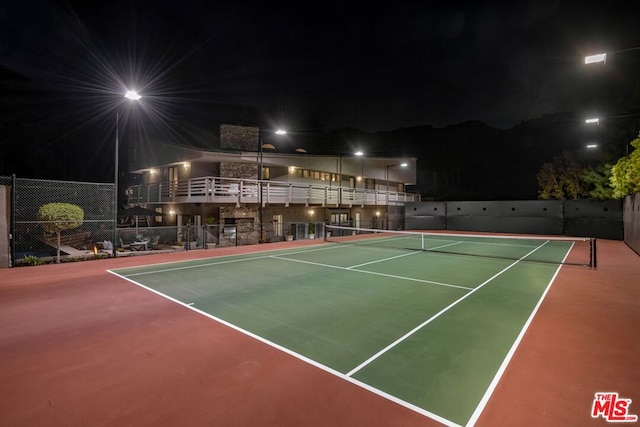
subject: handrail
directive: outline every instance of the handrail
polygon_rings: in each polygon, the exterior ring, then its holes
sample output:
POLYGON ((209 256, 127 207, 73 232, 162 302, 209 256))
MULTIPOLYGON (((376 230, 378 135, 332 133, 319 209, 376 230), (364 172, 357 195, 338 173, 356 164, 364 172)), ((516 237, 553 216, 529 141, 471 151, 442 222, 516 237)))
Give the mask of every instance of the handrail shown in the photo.
POLYGON ((334 205, 375 205, 400 204, 419 201, 419 195, 385 190, 362 189, 301 182, 294 182, 216 177, 207 176, 178 181, 144 184, 128 187, 126 192, 129 204, 164 203, 209 203, 258 204, 260 200, 259 192, 262 188, 262 204, 309 204, 329 206, 334 205))

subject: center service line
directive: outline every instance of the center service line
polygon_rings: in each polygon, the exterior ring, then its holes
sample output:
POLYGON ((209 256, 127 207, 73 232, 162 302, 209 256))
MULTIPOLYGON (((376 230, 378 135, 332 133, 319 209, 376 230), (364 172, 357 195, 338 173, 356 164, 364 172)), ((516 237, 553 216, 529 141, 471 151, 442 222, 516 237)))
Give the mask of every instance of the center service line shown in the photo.
POLYGON ((545 241, 545 242, 528 253, 488 279, 477 287, 449 305, 433 316, 378 352, 346 374, 347 377, 350 377, 374 361, 394 347, 437 318, 468 297, 502 274, 539 249, 549 241, 545 241))

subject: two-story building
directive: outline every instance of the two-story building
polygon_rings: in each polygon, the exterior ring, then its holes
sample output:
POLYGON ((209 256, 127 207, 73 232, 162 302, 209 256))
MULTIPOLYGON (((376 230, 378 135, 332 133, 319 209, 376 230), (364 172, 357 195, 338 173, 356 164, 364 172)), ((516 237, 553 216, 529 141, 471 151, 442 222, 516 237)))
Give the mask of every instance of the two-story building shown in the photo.
POLYGON ((406 186, 416 184, 416 158, 407 157, 376 157, 352 154, 339 155, 313 155, 303 152, 291 154, 280 152, 271 144, 262 145, 260 130, 255 127, 222 125, 220 129, 220 150, 202 150, 159 143, 155 145, 153 155, 145 158, 131 159, 132 173, 139 174, 138 185, 128 187, 126 191, 128 204, 145 206, 158 212, 153 225, 193 226, 198 229, 207 224, 216 226, 216 242, 222 245, 233 240, 235 244, 248 244, 296 238, 323 237, 325 224, 339 224, 360 227, 393 229, 402 228, 405 203, 419 201, 419 196, 406 191, 406 186))

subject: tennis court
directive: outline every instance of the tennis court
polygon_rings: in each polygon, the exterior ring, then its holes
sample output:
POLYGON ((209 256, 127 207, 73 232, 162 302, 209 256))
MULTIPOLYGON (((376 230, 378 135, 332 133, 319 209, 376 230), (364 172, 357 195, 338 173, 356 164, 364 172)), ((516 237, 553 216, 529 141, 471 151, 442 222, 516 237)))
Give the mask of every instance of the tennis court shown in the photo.
POLYGON ((366 232, 335 228, 327 244, 299 248, 150 265, 112 270, 115 274, 240 331, 324 370, 430 418, 448 425, 472 424, 479 416, 519 341, 563 263, 587 265, 593 261, 593 242, 589 239, 534 239, 480 236, 366 232))

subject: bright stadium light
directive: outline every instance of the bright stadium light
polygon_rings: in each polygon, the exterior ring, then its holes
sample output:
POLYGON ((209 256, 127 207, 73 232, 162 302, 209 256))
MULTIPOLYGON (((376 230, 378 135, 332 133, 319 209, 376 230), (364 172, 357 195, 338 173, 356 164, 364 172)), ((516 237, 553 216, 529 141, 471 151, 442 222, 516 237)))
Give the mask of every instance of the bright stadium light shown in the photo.
POLYGON ((602 53, 598 54, 592 55, 585 57, 585 64, 597 63, 600 62, 606 63, 606 53, 602 53))
MULTIPOLYGON (((264 243, 263 234, 264 234, 263 223, 264 209, 263 202, 263 157, 264 149, 273 149, 277 148, 273 144, 267 143, 263 143, 262 138, 261 129, 257 127, 258 131, 258 152, 259 154, 257 179, 258 179, 257 185, 258 189, 259 205, 259 237, 258 239, 259 243, 264 243)), ((272 132, 278 136, 287 135, 287 131, 282 129, 278 129, 272 132)))
MULTIPOLYGON (((116 129, 114 153, 114 202, 113 235, 112 254, 115 259, 117 253, 117 227, 118 205, 118 193, 119 189, 118 186, 119 164, 119 111, 116 109, 116 129)), ((136 91, 130 90, 123 96, 126 98, 133 101, 137 101, 142 98, 136 91)))
POLYGON ((599 124, 599 118, 588 118, 590 119, 586 119, 585 122, 587 124, 599 124))
POLYGON ((588 144, 587 143, 586 148, 590 149, 594 149, 598 147, 598 145, 594 143, 592 144, 588 144))
POLYGON ((134 90, 130 90, 126 92, 125 97, 131 100, 137 100, 141 99, 141 95, 140 95, 134 90))

